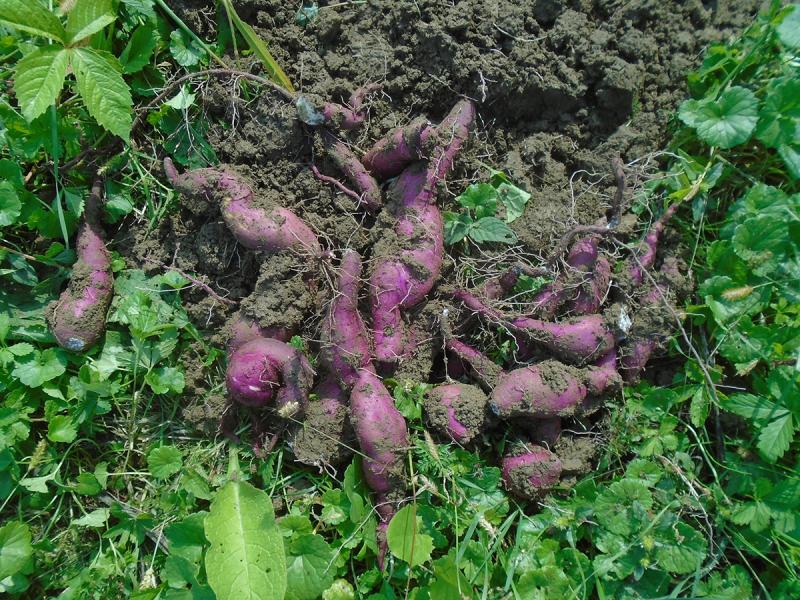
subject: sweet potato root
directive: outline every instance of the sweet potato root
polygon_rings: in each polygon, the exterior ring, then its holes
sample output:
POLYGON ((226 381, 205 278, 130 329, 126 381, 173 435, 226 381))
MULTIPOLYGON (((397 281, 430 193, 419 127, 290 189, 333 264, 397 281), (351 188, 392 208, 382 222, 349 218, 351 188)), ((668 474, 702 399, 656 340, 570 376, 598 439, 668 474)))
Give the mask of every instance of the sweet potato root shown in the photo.
POLYGON ((283 417, 288 418, 298 414, 303 410, 308 400, 308 394, 313 382, 314 373, 303 353, 285 343, 271 338, 257 338, 242 345, 229 356, 226 378, 226 384, 231 398, 244 405, 256 407, 266 407, 274 400, 278 414, 283 417))
POLYGON ((631 280, 635 285, 641 285, 644 280, 644 271, 652 267, 655 262, 658 245, 660 237, 669 221, 675 213, 680 205, 679 203, 674 203, 667 208, 661 216, 653 224, 635 251, 635 257, 629 261, 628 273, 631 280))
POLYGON ((323 321, 320 360, 330 373, 334 374, 345 388, 349 390, 358 379, 359 371, 370 364, 370 343, 366 327, 358 310, 358 292, 361 267, 361 256, 353 250, 346 250, 342 257, 336 294, 323 321))
POLYGON ((502 459, 502 477, 506 489, 513 494, 523 499, 534 499, 549 488, 558 483, 562 470, 561 460, 555 454, 540 446, 531 446, 521 453, 509 455, 502 459))
POLYGON ((382 206, 381 191, 379 185, 367 169, 346 144, 328 131, 322 131, 322 137, 328 156, 351 183, 360 200, 369 211, 378 211, 382 206))
POLYGON ((164 162, 164 169, 174 189, 189 197, 200 197, 219 206, 224 220, 236 239, 246 248, 273 253, 290 250, 318 257, 323 255, 316 235, 306 223, 290 210, 280 206, 261 206, 250 184, 242 175, 227 167, 195 169, 179 175, 169 157, 164 162))
POLYGON ((291 337, 291 333, 288 329, 279 327, 261 327, 254 321, 245 315, 240 311, 233 318, 227 327, 227 348, 229 355, 246 343, 258 338, 271 338, 283 342, 287 342, 291 337))
POLYGON ((94 345, 104 335, 106 315, 113 296, 113 280, 110 255, 106 247, 100 219, 100 197, 102 192, 100 182, 96 182, 85 204, 83 219, 76 238, 77 260, 73 267, 68 287, 60 296, 58 300, 51 303, 46 309, 46 318, 53 335, 61 347, 74 352, 82 352, 94 345))
POLYGON ((478 388, 471 385, 459 383, 438 385, 426 393, 423 407, 427 423, 432 428, 458 443, 467 444, 483 431, 487 417, 487 396, 478 388))
POLYGON ((434 129, 427 119, 420 117, 403 127, 399 127, 389 132, 385 137, 381 139, 362 157, 361 162, 365 167, 375 178, 382 180, 398 175, 410 163, 424 158, 424 148, 434 129))

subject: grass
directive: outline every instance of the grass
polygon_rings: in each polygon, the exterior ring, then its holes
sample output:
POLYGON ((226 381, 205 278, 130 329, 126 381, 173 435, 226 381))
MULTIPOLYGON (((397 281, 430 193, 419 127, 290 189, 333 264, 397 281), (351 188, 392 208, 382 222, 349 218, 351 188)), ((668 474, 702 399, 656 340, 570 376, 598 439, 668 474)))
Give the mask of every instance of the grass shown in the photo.
MULTIPOLYGON (((790 159, 797 145, 783 133, 799 126, 795 90, 799 84, 797 46, 790 27, 799 13, 775 4, 736 40, 711 47, 689 82, 694 98, 679 109, 668 164, 646 189, 647 206, 684 201, 679 223, 700 288, 686 307, 685 335, 674 338, 671 349, 680 366, 668 388, 639 383, 609 407, 605 450, 592 474, 546 498, 534 511, 507 496, 492 457, 433 442, 420 419, 423 387, 394 382, 393 394, 416 440, 408 455, 414 513, 395 536, 387 573, 375 568, 375 513, 360 473, 360 456, 342 472, 320 472, 295 466, 284 444, 262 458, 247 445, 198 433, 184 422, 185 392, 199 370, 207 402, 224 393, 222 352, 208 345, 183 310, 180 292, 193 284, 172 270, 150 277, 115 255, 116 297, 109 316, 109 332, 100 350, 88 356, 69 355, 53 345, 43 320, 43 307, 55 296, 75 256, 66 243, 82 210, 79 201, 99 167, 108 177, 109 215, 115 223, 128 215, 153 230, 174 207, 176 198, 156 177, 158 157, 128 146, 105 165, 81 162, 58 189, 58 168, 80 154, 74 131, 100 142, 108 135, 72 100, 55 106, 36 124, 23 121, 10 91, 0 94, 0 128, 10 141, 0 156, 1 279, 0 305, 0 590, 13 597, 106 598, 213 598, 204 523, 207 513, 231 509, 214 503, 226 485, 247 483, 271 497, 289 573, 290 598, 460 598, 796 598, 800 593, 800 486, 795 429, 800 425, 797 392, 800 304, 797 294, 798 171, 790 159), (52 206, 35 198, 30 190, 57 201, 52 206), (731 93, 740 95, 738 103, 723 102, 731 93), (758 243, 769 239, 771 255, 758 243), (410 538, 414 550, 400 548, 410 538)), ((150 134, 184 165, 201 164, 214 153, 201 136, 207 125, 192 103, 180 109, 165 105, 149 115, 150 134)), ((119 36, 109 47, 118 54, 131 32, 165 22, 125 5, 116 16, 119 36)), ((150 52, 149 63, 198 60, 189 68, 201 69, 214 53, 199 58, 160 38, 150 52)), ((252 425, 242 416, 235 432, 247 441, 252 425)), ((6 65, 18 59, 17 45, 2 51, 6 65)), ((147 105, 150 96, 134 95, 136 106, 147 105)))

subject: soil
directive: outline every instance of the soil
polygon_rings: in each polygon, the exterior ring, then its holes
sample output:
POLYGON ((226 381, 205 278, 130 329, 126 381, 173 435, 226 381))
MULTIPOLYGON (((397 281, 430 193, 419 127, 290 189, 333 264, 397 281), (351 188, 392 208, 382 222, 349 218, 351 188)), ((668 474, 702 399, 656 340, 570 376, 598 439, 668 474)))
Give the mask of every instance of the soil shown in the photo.
MULTIPOLYGON (((438 200, 443 209, 453 209, 455 196, 471 181, 487 180, 486 164, 502 170, 533 195, 523 216, 511 225, 520 239, 520 252, 536 265, 563 233, 577 224, 592 224, 606 214, 616 186, 609 160, 618 155, 628 165, 631 185, 640 184, 630 163, 664 147, 673 110, 686 93, 685 77, 706 44, 732 34, 750 21, 761 0, 717 1, 611 0, 407 0, 322 3, 317 17, 304 28, 294 19, 299 3, 282 0, 241 0, 235 3, 238 13, 261 34, 299 92, 312 98, 343 102, 355 88, 371 82, 382 83, 382 92, 368 96, 365 126, 343 137, 359 156, 390 129, 422 115, 437 123, 462 95, 477 102, 478 121, 438 200)), ((247 174, 263 196, 296 212, 319 233, 325 246, 336 251, 351 246, 369 262, 381 228, 350 199, 314 177, 308 166, 314 161, 323 173, 339 176, 310 129, 298 123, 294 108, 269 92, 246 98, 230 83, 211 80, 203 87, 202 104, 211 124, 207 135, 220 160, 247 174)), ((329 297, 330 280, 309 278, 309 265, 287 256, 264 256, 236 245, 214 206, 189 206, 178 202, 155 230, 134 226, 118 236, 117 247, 131 262, 153 272, 170 265, 194 274, 263 325, 293 325, 306 340, 318 340, 320 308, 329 297)), ((446 257, 442 275, 429 300, 406 315, 422 344, 421 351, 400 365, 396 377, 428 381, 441 348, 437 320, 448 299, 438 291, 455 282, 455 257, 446 257)), ((184 296, 191 317, 219 344, 223 325, 237 307, 224 305, 197 287, 184 296)), ((215 37, 212 0, 185 0, 170 4, 181 18, 204 38, 215 37)), ((479 250, 501 271, 500 248, 479 250)), ((238 67, 259 72, 259 65, 243 60, 238 67)))

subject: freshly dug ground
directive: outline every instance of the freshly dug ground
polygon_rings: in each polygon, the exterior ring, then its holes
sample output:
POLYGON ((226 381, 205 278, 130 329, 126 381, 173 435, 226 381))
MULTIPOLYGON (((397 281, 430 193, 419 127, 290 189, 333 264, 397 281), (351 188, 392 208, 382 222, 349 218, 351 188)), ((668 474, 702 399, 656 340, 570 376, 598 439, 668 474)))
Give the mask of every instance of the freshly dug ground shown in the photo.
MULTIPOLYGON (((760 1, 719 2, 650 0, 369 0, 365 3, 322 2, 317 17, 304 27, 295 19, 300 3, 283 0, 241 0, 234 3, 239 14, 261 34, 299 92, 317 99, 345 102, 352 90, 369 82, 382 83, 382 91, 369 97, 365 126, 345 138, 359 156, 390 129, 423 114, 436 123, 462 95, 475 100, 479 117, 467 146, 459 156, 440 203, 446 210, 469 183, 487 179, 486 165, 505 171, 513 181, 533 194, 525 214, 512 225, 521 242, 517 252, 535 265, 549 254, 555 240, 577 224, 591 224, 606 213, 616 185, 609 164, 614 155, 629 164, 661 148, 667 139, 670 115, 686 93, 684 81, 707 42, 725 37, 751 21, 760 1)), ((298 123, 294 109, 268 90, 246 102, 231 82, 211 80, 203 86, 202 103, 211 124, 207 137, 222 162, 234 165, 252 179, 262 197, 290 208, 307 221, 330 249, 356 248, 368 264, 377 237, 374 219, 357 210, 352 200, 315 178, 308 167, 314 161, 325 174, 338 176, 311 130, 298 123)), ((118 235, 117 246, 133 262, 152 272, 159 269, 153 260, 194 273, 265 326, 276 324, 292 326, 313 346, 330 285, 311 261, 289 256, 265 258, 236 244, 214 206, 190 204, 183 200, 155 232, 135 226, 118 235)), ((397 377, 431 382, 441 345, 432 321, 449 302, 440 289, 456 280, 462 250, 454 253, 428 303, 408 317, 425 334, 418 357, 401 365, 397 377)), ((234 310, 197 288, 184 296, 192 317, 204 330, 220 333, 234 310)), ((188 0, 170 3, 189 26, 207 39, 215 36, 212 0, 188 0)), ((187 369, 188 392, 196 395, 195 404, 208 408, 208 395, 197 369, 187 369)), ((472 248, 471 255, 491 265, 505 248, 472 248)), ((626 206, 631 202, 630 186, 635 186, 637 168, 630 168, 626 206)), ((238 67, 259 72, 259 65, 243 60, 238 67)), ((208 410, 191 410, 185 415, 202 414, 208 423, 208 410)), ((210 338, 222 344, 221 334, 210 338)))

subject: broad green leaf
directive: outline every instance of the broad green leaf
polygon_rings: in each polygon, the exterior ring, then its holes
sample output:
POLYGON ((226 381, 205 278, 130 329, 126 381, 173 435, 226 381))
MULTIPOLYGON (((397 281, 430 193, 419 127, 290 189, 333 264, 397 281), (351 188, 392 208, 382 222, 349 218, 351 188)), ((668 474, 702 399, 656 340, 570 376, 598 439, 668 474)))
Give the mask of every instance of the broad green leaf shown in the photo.
POLYGON ((335 569, 332 550, 321 536, 314 534, 304 534, 286 542, 285 548, 287 569, 287 586, 285 600, 316 600, 332 584, 335 569))
POLYGON ((506 183, 502 183, 497 188, 497 193, 505 208, 506 213, 505 218, 506 223, 511 223, 523 215, 525 207, 531 196, 530 193, 514 185, 506 183))
POLYGON ((93 473, 87 472, 82 472, 77 477, 73 489, 77 494, 89 496, 97 496, 104 488, 93 473))
POLYGON ((40 387, 44 382, 52 380, 66 372, 67 359, 65 353, 59 348, 51 348, 41 352, 36 352, 17 359, 12 375, 25 385, 33 388, 40 387))
POLYGON ((206 554, 205 561, 208 582, 219 600, 283 600, 287 587, 286 560, 281 534, 275 522, 273 506, 270 496, 246 482, 231 480, 218 491, 205 522, 205 534, 211 546, 206 554))
POLYGON ((0 581, 17 573, 26 567, 32 556, 31 535, 28 525, 15 521, 9 521, 0 528, 0 581))
POLYGON ((757 447, 772 463, 782 457, 788 449, 792 441, 794 433, 793 416, 786 411, 764 426, 759 433, 757 447))
POLYGON ((145 380, 155 394, 180 393, 183 391, 185 384, 184 374, 178 369, 174 367, 160 367, 146 373, 145 380))
POLYGON ((736 227, 732 242, 734 250, 739 257, 746 261, 756 275, 761 276, 769 275, 781 267, 785 259, 785 255, 791 249, 788 219, 779 219, 772 215, 762 214, 751 218, 736 227))
POLYGON ((445 244, 450 245, 457 243, 464 239, 467 235, 473 223, 472 219, 466 213, 460 213, 444 212, 444 238, 445 244))
POLYGON ((14 87, 21 111, 24 117, 30 122, 43 113, 50 105, 54 104, 64 84, 68 62, 68 51, 57 46, 46 46, 34 50, 22 58, 16 65, 14 87))
POLYGON ((433 541, 431 537, 421 532, 420 527, 421 519, 417 518, 416 507, 412 504, 408 504, 397 512, 390 521, 387 532, 387 539, 389 550, 393 555, 406 562, 413 567, 424 563, 430 560, 433 547, 433 541))
POLYGON ((788 77, 775 80, 770 84, 762 107, 759 112, 759 121, 755 133, 756 137, 768 147, 777 148, 782 145, 791 145, 797 138, 800 125, 800 79, 793 77, 788 77))
POLYGON ((728 411, 750 420, 758 421, 771 420, 781 417, 789 413, 785 408, 768 399, 751 394, 743 393, 732 395, 727 401, 722 404, 722 408, 728 411))
POLYGON ((496 217, 491 216, 482 218, 473 224, 469 231, 469 237, 477 243, 483 243, 488 242, 512 244, 517 241, 517 236, 505 223, 496 217))
POLYGON ((231 0, 221 0, 229 17, 252 51, 261 60, 271 79, 289 91, 293 93, 295 92, 291 82, 275 59, 274 59, 263 40, 259 37, 250 25, 240 19, 234 8, 231 0))
POLYGON ((188 67, 197 65, 205 56, 205 51, 197 42, 181 31, 176 29, 171 32, 170 37, 170 52, 177 63, 182 66, 188 67))
POLYGON ((54 442, 71 443, 77 437, 77 427, 70 416, 62 415, 56 415, 51 417, 48 426, 48 432, 47 436, 50 441, 54 442))
POLYGON ((182 466, 182 456, 180 451, 173 446, 163 446, 152 449, 147 456, 148 467, 152 475, 158 479, 165 479, 179 472, 182 466))
POLYGON ((129 138, 132 121, 132 100, 130 91, 121 74, 121 66, 116 58, 109 53, 89 48, 75 48, 73 52, 72 62, 77 82, 78 91, 82 98, 90 115, 102 126, 125 140, 129 138))
POLYGON ((146 24, 139 27, 134 31, 125 47, 119 57, 120 62, 123 66, 123 73, 130 74, 138 72, 142 69, 150 62, 150 58, 158 42, 158 35, 151 24, 146 24))
POLYGON ((171 554, 181 556, 193 562, 199 561, 202 555, 203 548, 207 545, 204 529, 204 522, 208 513, 200 511, 171 524, 165 528, 165 535, 169 543, 171 554))
POLYGON ((659 564, 666 571, 677 574, 686 574, 695 572, 700 566, 705 558, 707 549, 707 543, 705 539, 697 530, 682 522, 678 522, 671 526, 670 530, 676 539, 668 541, 657 540, 655 553, 659 564))
POLYGON ((749 502, 740 505, 730 517, 731 521, 740 525, 748 525, 756 532, 764 530, 769 524, 772 515, 768 506, 762 502, 749 502))
POLYGON ((688 125, 696 129, 699 137, 708 144, 727 149, 747 141, 758 123, 758 98, 749 90, 739 86, 734 86, 724 91, 718 99, 709 98, 685 101, 679 108, 679 118, 688 125))
POLYGON ((780 41, 786 46, 793 49, 800 48, 800 8, 796 5, 792 5, 791 12, 788 13, 780 24, 776 29, 780 41))
POLYGON ((110 513, 110 509, 106 508, 99 508, 90 512, 79 518, 72 521, 72 525, 97 528, 103 526, 107 523, 110 513))
POLYGON ((111 0, 77 0, 68 14, 66 29, 69 44, 73 44, 101 30, 114 21, 115 17, 111 0))
POLYGON ((477 183, 469 186, 462 194, 458 196, 457 200, 463 207, 474 211, 476 219, 495 215, 497 208, 497 202, 498 196, 497 191, 492 185, 485 183, 477 183))
POLYGON ((700 427, 707 419, 709 412, 710 401, 704 387, 700 386, 694 394, 693 394, 690 406, 690 416, 692 424, 696 427, 700 427))
POLYGON ((777 149, 778 154, 782 158, 792 177, 797 180, 800 180, 800 145, 781 144, 777 149))
POLYGON ((48 10, 37 1, 33 0, 1 0, 0 5, 0 24, 9 25, 19 30, 63 42, 65 41, 66 35, 63 27, 57 16, 48 10))
POLYGON ((736 283, 729 276, 715 276, 705 281, 700 287, 699 292, 712 312, 717 322, 723 324, 739 318, 743 315, 749 315, 760 311, 766 306, 771 294, 771 288, 767 286, 761 286, 756 288, 748 289, 740 283, 736 283))
POLYGON ((0 227, 5 227, 14 224, 21 213, 22 204, 19 199, 16 191, 9 181, 0 181, 0 227))
POLYGON ((165 102, 169 106, 178 110, 184 110, 193 105, 196 97, 196 94, 189 92, 187 87, 182 86, 180 90, 176 95, 165 102))

